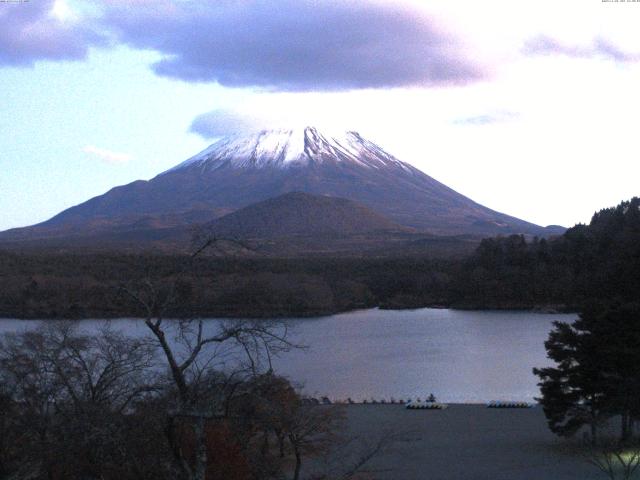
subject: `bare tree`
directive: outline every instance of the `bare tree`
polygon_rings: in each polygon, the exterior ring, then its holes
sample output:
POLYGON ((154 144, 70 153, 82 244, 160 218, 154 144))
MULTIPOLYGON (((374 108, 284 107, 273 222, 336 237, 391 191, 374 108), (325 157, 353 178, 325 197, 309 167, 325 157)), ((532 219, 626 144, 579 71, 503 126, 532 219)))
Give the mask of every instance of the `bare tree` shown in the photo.
POLYGON ((153 358, 153 347, 143 340, 131 339, 105 328, 93 335, 79 333, 76 324, 65 322, 51 322, 35 330, 16 334, 7 334, 0 343, 0 375, 11 391, 11 401, 14 408, 24 450, 22 466, 46 478, 81 475, 85 478, 100 478, 106 470, 122 463, 129 452, 121 447, 126 442, 125 413, 132 410, 132 404, 155 390, 149 369, 153 358))
MULTIPOLYGON (((342 411, 340 407, 306 404, 287 379, 275 375, 268 367, 274 350, 289 348, 285 331, 275 330, 275 326, 258 322, 216 323, 208 326, 202 321, 164 321, 158 325, 184 385, 180 387, 173 372, 161 377, 153 360, 160 339, 129 338, 106 327, 92 334, 82 333, 75 324, 60 322, 50 323, 35 330, 5 336, 0 343, 0 378, 7 391, 0 398, 0 434, 0 467, 18 478, 57 480, 62 478, 107 479, 209 479, 236 478, 237 472, 244 472, 242 478, 286 478, 301 479, 304 460, 343 450, 350 452, 331 475, 316 478, 354 478, 372 458, 380 453, 386 444, 386 438, 374 444, 342 443, 335 433, 341 429, 342 411), (278 447, 273 455, 269 448, 269 439, 276 438, 278 447)), ((155 328, 160 319, 150 319, 155 328)))
POLYGON ((40 353, 52 367, 61 382, 68 398, 73 401, 76 408, 81 409, 91 406, 104 406, 113 411, 120 413, 126 411, 130 404, 145 394, 157 390, 152 369, 155 355, 155 346, 145 339, 133 339, 113 330, 106 322, 95 335, 78 333, 77 324, 69 322, 56 322, 45 325, 41 330, 45 340, 45 350, 40 353))
POLYGON ((601 441, 600 446, 590 445, 585 452, 585 457, 587 461, 598 469, 603 473, 611 480, 629 480, 633 478, 634 474, 640 466, 640 446, 634 443, 614 441, 601 441))
POLYGON ((16 404, 11 394, 8 389, 6 381, 0 375, 0 478, 4 478, 9 472, 17 457, 17 444, 13 441, 21 436, 18 431, 15 419, 17 414, 16 404))
MULTIPOLYGON (((177 398, 176 406, 168 412, 167 433, 174 459, 185 477, 190 480, 204 480, 208 462, 205 430, 208 421, 224 417, 225 410, 221 401, 211 401, 216 397, 220 400, 222 392, 206 380, 212 378, 206 374, 215 368, 253 375, 271 367, 272 356, 294 347, 288 338, 288 329, 286 323, 255 320, 234 320, 207 322, 203 319, 165 320, 165 313, 180 306, 187 310, 188 305, 181 290, 179 276, 161 283, 148 278, 135 285, 121 285, 121 291, 138 305, 145 313, 144 321, 163 354, 177 398), (177 418, 191 423, 195 439, 195 456, 191 463, 182 449, 175 433, 177 418)), ((216 241, 210 240, 197 250, 192 259, 216 241)))
POLYGON ((287 432, 288 438, 293 450, 295 461, 293 480, 299 480, 302 466, 302 460, 305 455, 318 454, 328 450, 335 441, 336 424, 342 419, 342 412, 335 407, 308 405, 301 405, 290 417, 287 432))
POLYGON ((365 438, 355 436, 343 436, 334 443, 324 458, 323 472, 310 478, 314 480, 346 480, 374 478, 375 473, 379 473, 382 470, 371 470, 370 464, 375 459, 385 454, 398 442, 416 441, 416 431, 400 431, 393 429, 386 429, 371 437, 365 438))
POLYGON ((51 473, 53 467, 51 455, 49 454, 54 423, 54 415, 58 399, 62 398, 62 386, 55 373, 55 369, 40 353, 45 350, 46 339, 42 331, 19 334, 6 334, 0 346, 0 368, 7 390, 11 391, 12 401, 19 406, 21 414, 15 418, 19 429, 24 432, 26 443, 30 446, 27 457, 23 462, 22 469, 35 468, 51 473))

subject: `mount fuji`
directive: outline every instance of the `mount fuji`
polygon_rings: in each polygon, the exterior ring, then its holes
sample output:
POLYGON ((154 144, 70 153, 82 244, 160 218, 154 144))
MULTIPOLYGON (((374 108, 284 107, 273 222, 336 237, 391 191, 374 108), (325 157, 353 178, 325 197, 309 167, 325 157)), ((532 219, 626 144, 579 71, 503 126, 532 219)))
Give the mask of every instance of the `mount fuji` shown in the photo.
POLYGON ((223 138, 198 154, 148 181, 140 180, 118 187, 62 212, 41 224, 0 232, 0 241, 20 242, 26 240, 109 237, 145 239, 169 237, 191 225, 208 223, 250 205, 292 192, 300 192, 319 196, 344 198, 361 205, 400 227, 436 235, 459 235, 488 236, 517 233, 545 236, 564 232, 561 227, 542 227, 487 208, 460 194, 407 163, 403 162, 354 131, 330 134, 311 127, 297 130, 272 130, 223 138))

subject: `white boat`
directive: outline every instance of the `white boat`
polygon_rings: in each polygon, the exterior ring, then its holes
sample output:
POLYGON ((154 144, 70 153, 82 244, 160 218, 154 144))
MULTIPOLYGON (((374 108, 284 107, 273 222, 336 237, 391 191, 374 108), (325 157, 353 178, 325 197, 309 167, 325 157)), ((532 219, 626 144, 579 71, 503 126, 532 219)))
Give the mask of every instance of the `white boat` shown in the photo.
POLYGON ((411 401, 406 404, 406 409, 425 409, 442 410, 448 408, 447 404, 437 402, 419 401, 411 401))
POLYGON ((534 408, 535 404, 527 402, 514 401, 504 400, 491 400, 487 405, 488 408, 534 408))

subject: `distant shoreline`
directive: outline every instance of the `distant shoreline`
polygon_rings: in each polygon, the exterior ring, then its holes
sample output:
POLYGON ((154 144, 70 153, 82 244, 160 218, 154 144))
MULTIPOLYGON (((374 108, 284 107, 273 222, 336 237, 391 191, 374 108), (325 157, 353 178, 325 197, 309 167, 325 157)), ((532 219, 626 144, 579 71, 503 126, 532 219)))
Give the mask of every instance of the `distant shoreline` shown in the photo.
MULTIPOLYGON (((492 306, 487 307, 469 306, 450 306, 438 304, 438 305, 395 307, 377 306, 363 307, 334 311, 300 312, 292 314, 282 315, 266 312, 261 315, 252 315, 240 312, 234 314, 229 312, 205 314, 195 316, 187 315, 182 316, 172 315, 165 318, 185 319, 189 318, 198 319, 224 319, 289 320, 317 318, 369 310, 394 311, 431 309, 444 310, 477 311, 494 311, 501 312, 508 311, 547 314, 567 314, 576 313, 577 310, 562 306, 542 306, 522 308, 511 306, 500 307, 492 306)), ((123 318, 143 320, 147 317, 134 315, 118 315, 102 316, 89 314, 81 317, 75 316, 59 316, 41 315, 21 316, 13 312, 0 311, 0 320, 16 320, 33 321, 56 320, 114 320, 123 318)))

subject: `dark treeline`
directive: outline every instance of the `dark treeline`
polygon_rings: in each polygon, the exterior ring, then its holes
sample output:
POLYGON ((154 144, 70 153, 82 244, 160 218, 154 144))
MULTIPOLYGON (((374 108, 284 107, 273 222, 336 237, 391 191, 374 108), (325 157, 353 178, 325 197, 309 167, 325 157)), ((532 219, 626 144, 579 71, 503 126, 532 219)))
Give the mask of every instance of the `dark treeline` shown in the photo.
MULTIPOLYGON (((640 199, 635 198, 614 208, 603 210, 594 216, 589 226, 580 225, 568 231, 562 238, 550 243, 547 265, 565 264, 574 281, 572 295, 580 301, 579 318, 571 323, 556 322, 545 344, 548 356, 556 363, 553 367, 535 368, 534 373, 540 377, 541 401, 550 429, 560 436, 572 436, 587 426, 592 445, 602 445, 593 463, 612 478, 617 478, 611 466, 620 464, 635 470, 640 464, 640 440, 637 436, 637 425, 640 419, 640 318, 640 199), (609 444, 607 428, 611 422, 620 421, 619 439, 609 444), (629 459, 621 454, 629 449, 635 452, 636 457, 629 459)), ((623 478, 631 478, 632 470, 626 470, 628 475, 623 478)), ((529 246, 527 252, 536 251, 533 246, 529 246)))
POLYGON ((0 253, 0 316, 24 318, 61 318, 139 316, 143 314, 135 304, 121 297, 122 285, 147 279, 167 286, 176 284, 188 300, 189 312, 183 309, 170 312, 172 316, 292 316, 315 315, 376 306, 387 308, 413 308, 427 306, 448 306, 460 308, 497 308, 578 310, 586 301, 601 298, 634 298, 640 284, 640 200, 636 198, 615 207, 597 212, 589 225, 576 225, 560 237, 549 239, 528 239, 517 235, 483 240, 471 256, 460 259, 440 259, 418 255, 391 258, 234 258, 205 255, 194 260, 187 256, 110 254, 0 253))
POLYGON ((28 254, 0 253, 0 317, 35 318, 63 318, 143 316, 139 306, 122 295, 122 286, 148 279, 168 288, 176 283, 187 301, 167 315, 178 317, 191 316, 265 316, 314 315, 382 305, 406 307, 445 303, 453 267, 451 262, 423 258, 369 259, 240 259, 213 257, 203 257, 193 260, 186 256, 95 254, 28 254))
POLYGON ((573 310, 579 310, 581 306, 602 300, 607 302, 637 300, 640 282, 640 198, 634 198, 615 207, 602 210, 594 215, 589 225, 576 225, 561 236, 550 240, 536 239, 530 242, 519 236, 483 240, 474 254, 464 262, 460 272, 456 277, 452 299, 456 303, 473 307, 531 307, 549 305, 562 305, 573 310))

